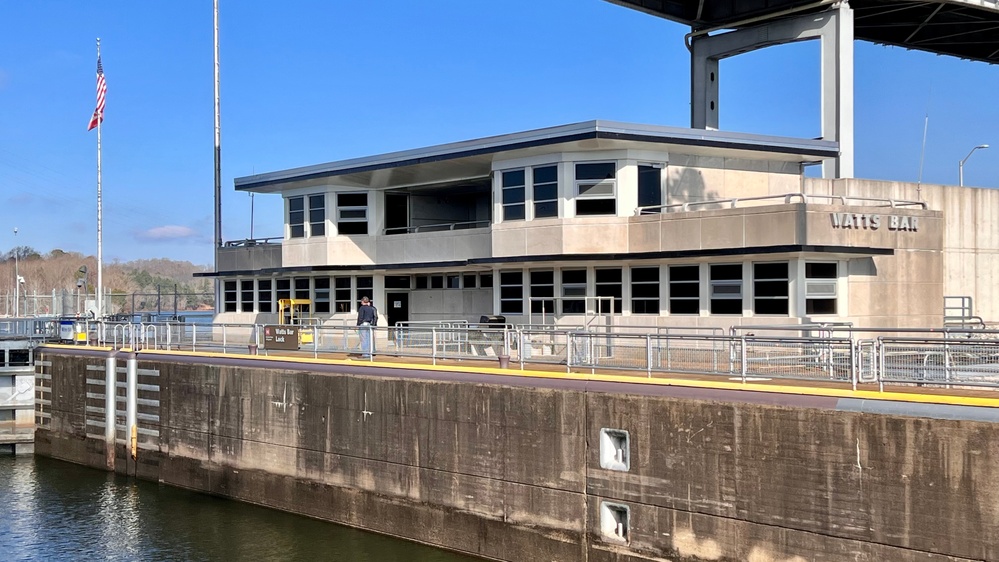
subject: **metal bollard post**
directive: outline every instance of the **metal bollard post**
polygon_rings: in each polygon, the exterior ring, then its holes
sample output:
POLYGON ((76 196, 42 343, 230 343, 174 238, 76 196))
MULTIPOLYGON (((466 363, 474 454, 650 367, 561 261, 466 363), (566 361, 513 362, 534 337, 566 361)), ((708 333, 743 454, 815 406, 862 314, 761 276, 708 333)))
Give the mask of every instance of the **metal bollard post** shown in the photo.
MULTIPOLYGON (((137 357, 133 354, 127 359, 126 394, 126 436, 135 436, 137 431, 137 357)), ((133 441, 131 444, 133 459, 136 454, 135 449, 136 445, 133 441)))
POLYGON ((438 346, 437 337, 437 329, 432 327, 432 364, 436 366, 437 354, 437 344, 438 346))
POLYGON ((652 354, 651 335, 647 334, 645 335, 646 342, 646 360, 647 372, 648 378, 652 379, 652 354))
POLYGON ((116 397, 117 375, 117 366, 116 351, 111 351, 105 361, 105 439, 106 467, 110 470, 114 470, 116 427, 116 397))
POLYGON ((745 336, 741 336, 741 348, 740 353, 742 382, 745 384, 747 381, 747 359, 746 344, 746 340, 745 336))

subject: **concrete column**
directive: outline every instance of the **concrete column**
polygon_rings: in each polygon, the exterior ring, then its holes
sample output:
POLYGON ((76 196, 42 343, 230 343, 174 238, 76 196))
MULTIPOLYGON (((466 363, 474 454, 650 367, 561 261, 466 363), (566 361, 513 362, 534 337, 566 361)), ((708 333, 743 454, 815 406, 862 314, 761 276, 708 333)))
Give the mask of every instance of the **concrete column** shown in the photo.
POLYGON ((840 157, 823 163, 823 178, 853 178, 854 144, 853 136, 854 94, 854 57, 853 52, 854 26, 853 11, 846 2, 841 2, 828 11, 818 14, 805 14, 714 35, 700 35, 691 37, 691 127, 703 129, 717 129, 719 125, 719 63, 721 59, 767 47, 804 40, 819 39, 821 43, 821 139, 840 142, 840 157))
POLYGON ((106 465, 109 470, 114 470, 116 428, 115 430, 116 418, 116 380, 117 366, 116 351, 111 351, 105 361, 105 439, 106 465))

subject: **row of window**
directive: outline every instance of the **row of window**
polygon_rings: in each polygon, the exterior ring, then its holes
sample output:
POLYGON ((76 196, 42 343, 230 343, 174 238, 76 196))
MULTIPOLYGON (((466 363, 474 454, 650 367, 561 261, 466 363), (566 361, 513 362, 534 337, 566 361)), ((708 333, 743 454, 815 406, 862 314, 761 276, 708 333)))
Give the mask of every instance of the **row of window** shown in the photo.
MULTIPOLYGON (((590 311, 601 313, 622 312, 623 288, 623 268, 596 268, 594 272, 594 295, 587 296, 588 271, 584 269, 563 269, 558 271, 559 281, 556 292, 556 270, 500 271, 500 312, 504 314, 524 314, 525 295, 531 314, 581 314, 590 311)), ((789 311, 790 262, 752 263, 753 313, 759 315, 788 315, 789 311)), ((708 268, 708 312, 713 315, 743 315, 743 264, 710 264, 708 268)), ((700 292, 702 268, 698 265, 670 265, 667 269, 667 312, 676 315, 695 315, 701 312, 700 292)), ((837 313, 837 263, 810 262, 805 266, 806 315, 828 315, 837 313)), ((631 310, 632 314, 660 314, 660 300, 661 270, 658 266, 630 268, 631 310)))
MULTIPOLYGON (((504 221, 525 220, 528 201, 533 205, 533 218, 558 217, 558 165, 547 165, 530 168, 513 169, 501 172, 501 199, 504 221)), ((617 192, 617 162, 588 162, 575 164, 572 196, 575 206, 575 216, 602 215, 615 215, 617 192)), ((661 184, 661 165, 638 165, 638 191, 639 207, 662 205, 661 184)))
MULTIPOLYGON (((528 202, 533 206, 533 218, 557 217, 559 213, 559 169, 556 164, 501 171, 501 201, 504 221, 525 220, 528 202)), ((573 198, 576 216, 616 214, 617 186, 616 182, 617 162, 578 162, 574 166, 573 198)), ((290 238, 318 237, 326 235, 326 193, 288 197, 288 222, 290 238)), ((335 193, 337 234, 354 235, 368 233, 368 194, 364 192, 335 193)), ((639 207, 661 205, 661 165, 638 165, 638 191, 639 207)))
MULTIPOLYGON (((288 221, 290 238, 296 238, 326 236, 326 194, 312 194, 312 195, 292 197, 288 198, 288 221)), ((368 234, 368 193, 335 193, 337 234, 368 234)))
POLYGON ((299 277, 295 278, 226 280, 223 284, 223 312, 251 312, 270 313, 278 311, 278 301, 284 299, 303 299, 312 301, 312 308, 305 311, 318 313, 349 312, 357 308, 351 306, 363 297, 373 298, 373 276, 336 276, 334 277, 299 277))
MULTIPOLYGON (((586 268, 499 271, 500 314, 525 314, 525 295, 529 311, 534 314, 621 313, 623 304, 623 267, 593 269, 594 295, 587 295, 589 272, 586 268)), ((223 285, 223 311, 228 312, 276 312, 279 299, 311 299, 313 313, 351 312, 363 296, 373 298, 373 276, 335 276, 262 279, 226 280, 223 285)), ((790 263, 785 262, 752 263, 752 309, 755 315, 787 315, 789 311, 790 263)), ((711 315, 743 315, 743 264, 709 264, 707 268, 708 295, 707 308, 711 315)), ((666 312, 675 315, 696 315, 701 313, 701 265, 671 265, 666 268, 666 312)), ((805 266, 805 299, 807 315, 829 315, 837 313, 837 264, 833 262, 807 262, 805 266)), ((405 275, 385 276, 385 289, 408 290, 493 288, 493 273, 437 273, 411 276, 405 275)), ((630 301, 632 314, 659 314, 661 310, 660 292, 662 269, 657 266, 635 266, 630 268, 630 301)))
MULTIPOLYGON (((317 313, 352 312, 351 302, 358 303, 363 296, 373 298, 373 276, 335 276, 331 277, 301 277, 295 278, 226 280, 223 285, 224 312, 259 312, 264 313, 277 312, 277 302, 281 299, 307 299, 312 301, 313 307, 305 310, 317 313)), ((493 288, 493 273, 448 273, 410 276, 406 275, 386 276, 384 286, 388 290, 457 289, 493 288)))
POLYGON ((426 289, 458 289, 493 288, 493 277, 492 273, 482 273, 478 274, 474 273, 450 273, 446 274, 415 275, 415 289, 419 290, 426 289))

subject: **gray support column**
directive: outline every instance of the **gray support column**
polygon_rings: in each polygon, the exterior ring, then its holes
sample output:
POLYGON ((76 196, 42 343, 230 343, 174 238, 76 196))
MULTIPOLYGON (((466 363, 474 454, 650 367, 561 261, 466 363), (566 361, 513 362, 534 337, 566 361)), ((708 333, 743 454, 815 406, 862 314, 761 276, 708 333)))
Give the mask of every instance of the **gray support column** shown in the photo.
POLYGON ((822 162, 822 178, 852 178, 854 174, 854 21, 853 12, 846 3, 841 3, 832 13, 830 21, 823 27, 821 39, 821 81, 822 139, 839 141, 840 155, 838 159, 822 162))
POLYGON ((821 43, 821 139, 840 142, 840 157, 834 160, 823 162, 823 178, 853 178, 854 144, 853 136, 854 104, 854 79, 853 48, 854 34, 853 11, 846 2, 840 2, 826 12, 793 16, 780 20, 713 35, 691 35, 691 127, 703 129, 715 129, 719 127, 720 101, 719 96, 720 60, 762 48, 804 40, 819 39, 821 43))
POLYGON ((105 401, 105 437, 106 465, 109 470, 114 470, 116 427, 116 386, 117 360, 116 356, 117 352, 113 351, 106 357, 105 372, 105 388, 106 392, 105 401))
POLYGON ((706 49, 702 48, 705 44, 704 37, 692 41, 691 88, 691 128, 717 130, 719 126, 719 113, 718 109, 719 93, 719 58, 705 54, 706 49))

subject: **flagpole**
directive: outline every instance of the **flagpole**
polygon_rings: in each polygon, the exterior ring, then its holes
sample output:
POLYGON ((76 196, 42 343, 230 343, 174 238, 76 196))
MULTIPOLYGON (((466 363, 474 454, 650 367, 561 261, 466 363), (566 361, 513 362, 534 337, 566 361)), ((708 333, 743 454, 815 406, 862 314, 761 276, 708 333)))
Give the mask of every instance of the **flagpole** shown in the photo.
POLYGON ((214 143, 214 179, 215 229, 216 267, 217 261, 218 248, 222 247, 221 184, 220 119, 220 117, 219 40, 218 13, 218 0, 214 0, 213 18, 214 22, 214 143))
MULTIPOLYGON (((104 313, 103 302, 102 269, 103 264, 102 257, 102 185, 101 162, 101 153, 102 115, 98 117, 97 126, 97 282, 96 293, 97 319, 103 318, 104 313)), ((97 52, 98 60, 100 60, 100 39, 97 37, 97 52)))

